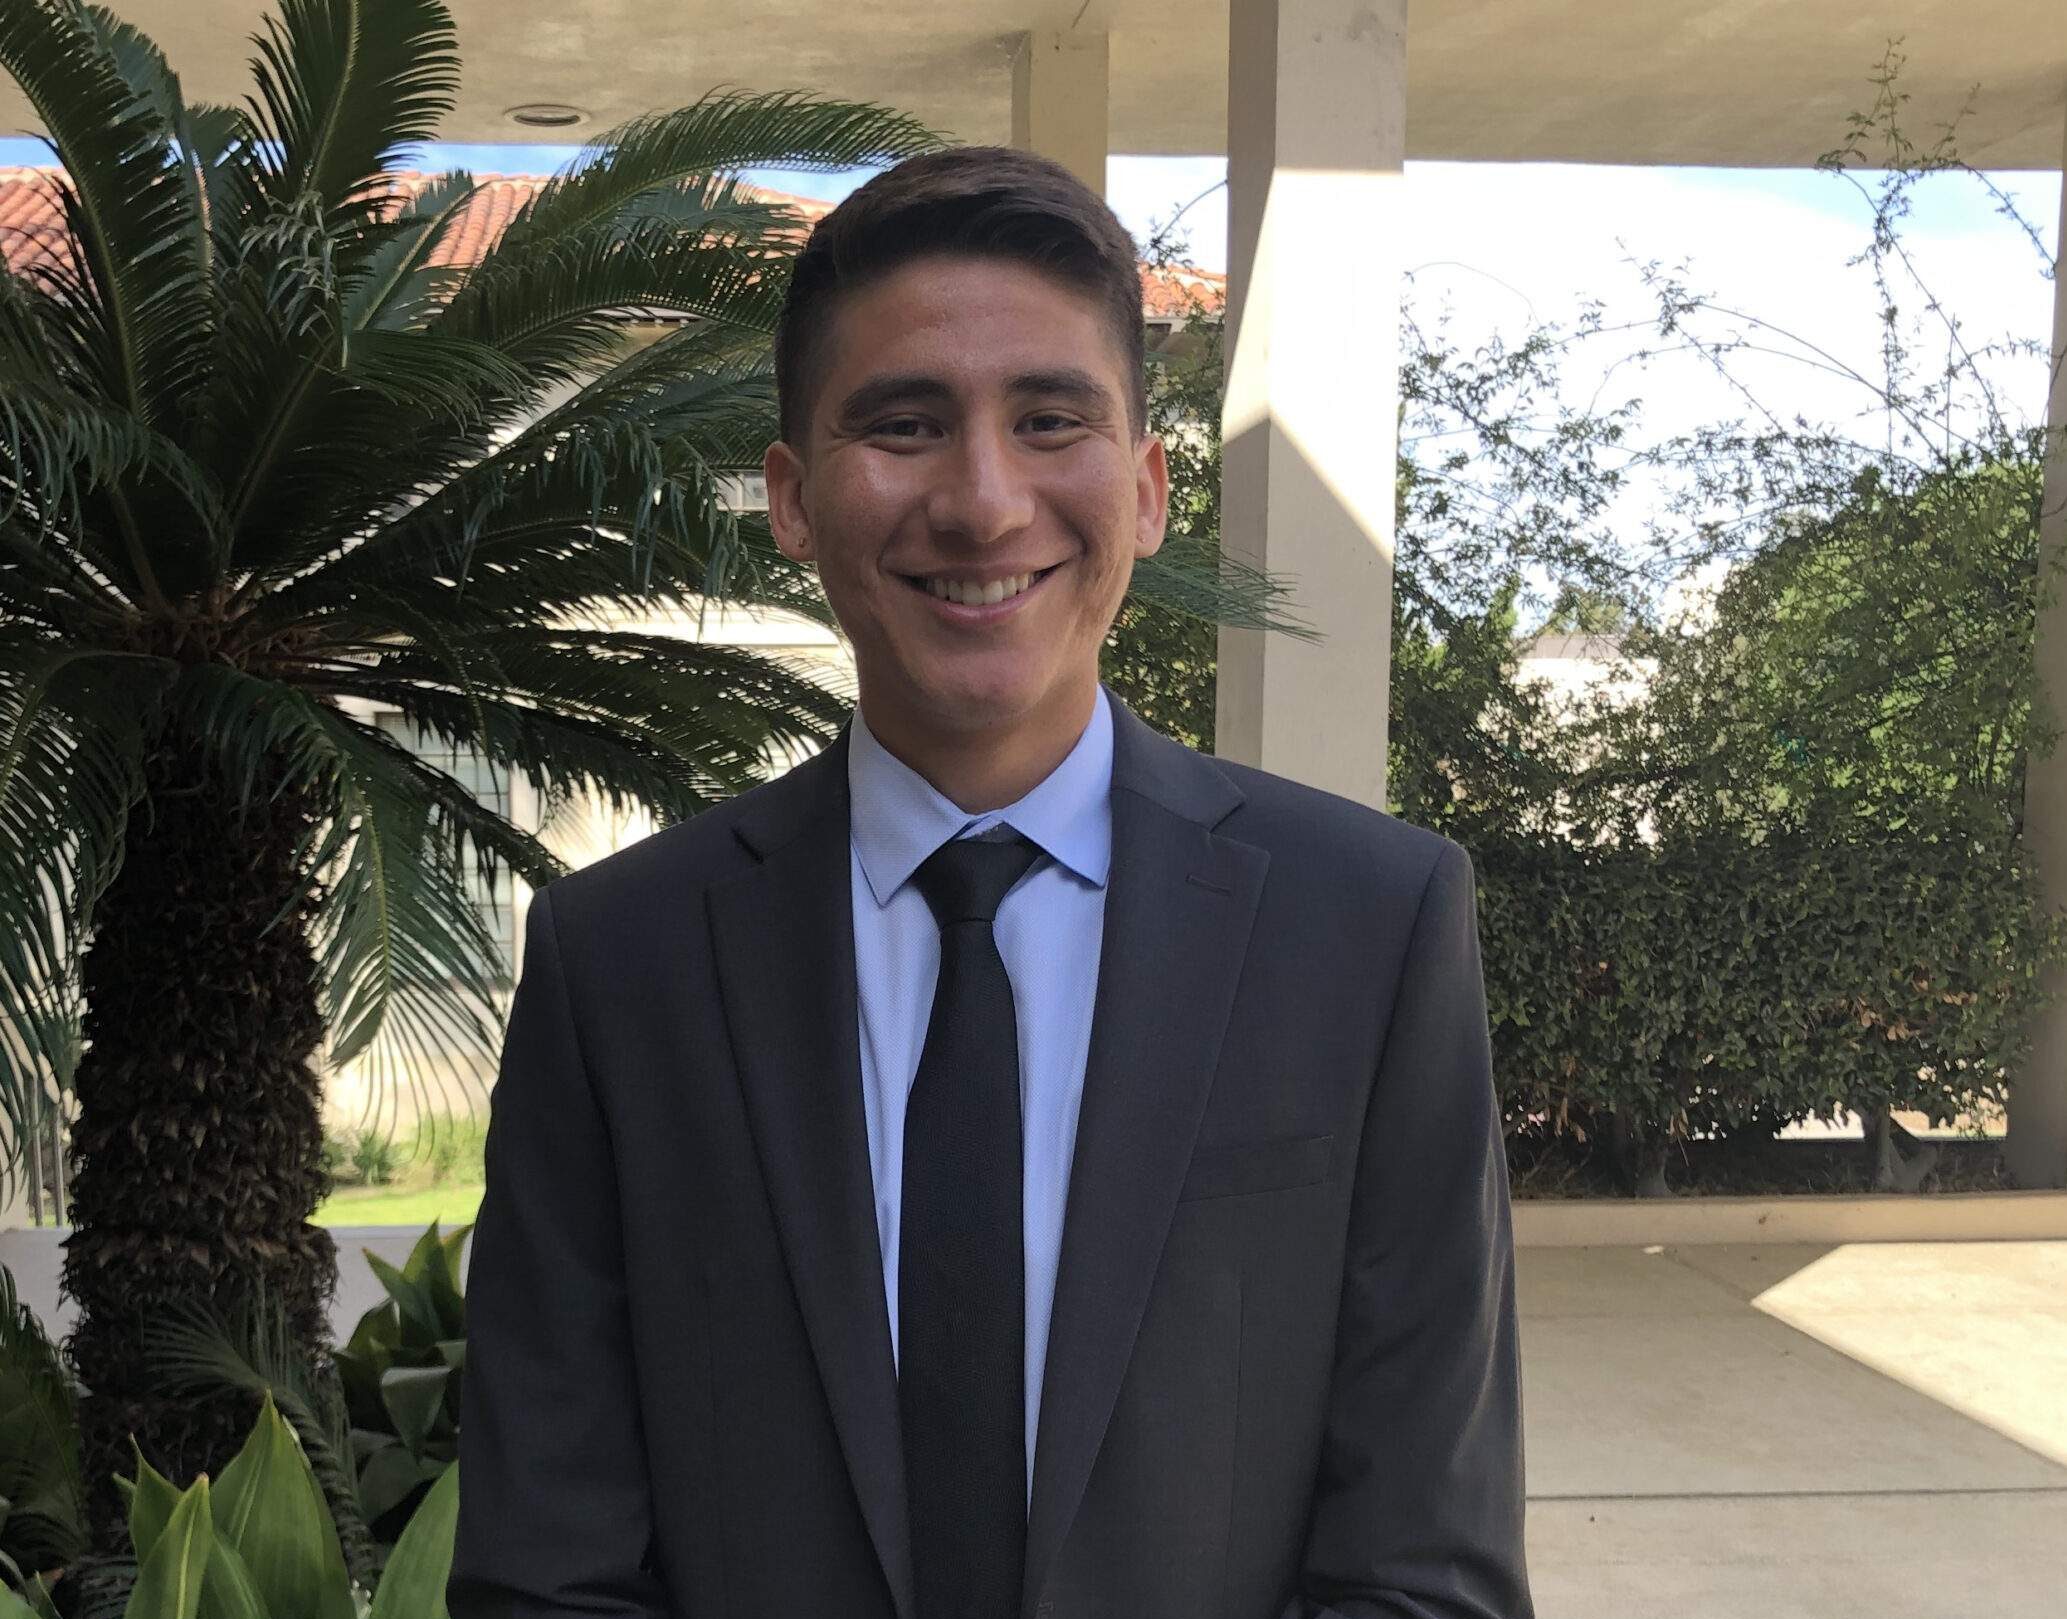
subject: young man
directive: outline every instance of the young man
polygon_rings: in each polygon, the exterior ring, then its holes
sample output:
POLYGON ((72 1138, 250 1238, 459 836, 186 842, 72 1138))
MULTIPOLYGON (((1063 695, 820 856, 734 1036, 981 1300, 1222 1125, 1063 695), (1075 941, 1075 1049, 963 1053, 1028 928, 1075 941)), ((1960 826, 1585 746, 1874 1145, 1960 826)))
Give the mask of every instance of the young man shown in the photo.
POLYGON ((488 1188, 474 1241, 452 1619, 1318 1619, 1529 1619, 1510 1219, 1467 854, 1458 845, 1358 804, 1191 751, 1152 732, 1098 683, 1098 653, 1138 560, 1161 544, 1168 486, 1161 444, 1145 432, 1141 297, 1133 244, 1103 203, 1056 165, 1021 152, 967 148, 908 161, 863 186, 819 225, 798 262, 776 346, 783 438, 765 456, 771 523, 785 554, 814 564, 856 654, 859 711, 830 749, 769 784, 538 892, 487 1141, 488 1188))

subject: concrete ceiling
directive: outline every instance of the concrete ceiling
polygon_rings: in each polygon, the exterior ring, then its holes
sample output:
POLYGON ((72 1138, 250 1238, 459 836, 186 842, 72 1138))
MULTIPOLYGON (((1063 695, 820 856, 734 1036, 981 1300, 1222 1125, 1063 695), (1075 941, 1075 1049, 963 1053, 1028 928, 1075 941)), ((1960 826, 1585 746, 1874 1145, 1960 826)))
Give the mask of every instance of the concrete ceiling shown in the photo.
MULTIPOLYGON (((1413 0, 1410 16, 1408 149, 1412 158, 1804 166, 1843 139, 1846 114, 1871 103, 1870 73, 1893 35, 1903 37, 1906 130, 1925 144, 1975 90, 1958 142, 1963 158, 1991 168, 2058 168, 2067 113, 2067 4, 2054 0, 1413 0)), ((715 84, 805 89, 888 102, 964 140, 1002 142, 1008 137, 1011 51, 1027 28, 1105 28, 1111 36, 1111 150, 1127 153, 1215 154, 1224 150, 1227 0, 878 0, 864 7, 845 0, 452 0, 464 65, 460 102, 441 138, 469 142, 580 139, 515 127, 504 109, 525 102, 570 102, 594 114, 588 133, 638 112, 683 103, 715 84)), ((267 7, 259 0, 112 0, 117 12, 163 44, 192 99, 241 99, 247 88, 248 36, 267 7)), ((9 83, 0 89, 0 130, 26 129, 27 108, 9 83)))

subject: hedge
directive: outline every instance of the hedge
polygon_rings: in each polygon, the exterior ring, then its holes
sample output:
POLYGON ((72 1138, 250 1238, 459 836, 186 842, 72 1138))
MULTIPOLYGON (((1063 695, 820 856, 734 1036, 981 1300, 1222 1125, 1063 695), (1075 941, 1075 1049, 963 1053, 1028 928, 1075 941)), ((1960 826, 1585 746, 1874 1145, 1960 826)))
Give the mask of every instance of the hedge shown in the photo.
POLYGON ((2028 855, 2016 840, 1963 828, 1916 825, 1773 833, 1754 843, 1735 832, 1705 833, 1678 845, 1586 848, 1555 840, 1466 842, 1478 876, 1480 937, 1498 1088, 1509 1133, 1591 1142, 1606 1134, 1640 1189, 1658 1192, 1672 1143, 1772 1133, 1793 1121, 1916 1109, 1941 1125, 1984 1104, 2001 1105, 2029 1046, 2029 1021, 2043 1002, 2042 965, 2067 959, 2067 915, 2044 920, 2028 855))

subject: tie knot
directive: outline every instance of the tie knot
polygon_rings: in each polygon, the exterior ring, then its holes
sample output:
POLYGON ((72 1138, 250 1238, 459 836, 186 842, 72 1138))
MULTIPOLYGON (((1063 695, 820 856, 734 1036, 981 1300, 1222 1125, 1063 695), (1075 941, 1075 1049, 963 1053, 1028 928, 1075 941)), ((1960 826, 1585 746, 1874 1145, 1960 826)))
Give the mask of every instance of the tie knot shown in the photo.
POLYGON ((1040 856, 1040 848, 1020 834, 1002 825, 992 834, 950 840, 939 847, 916 871, 913 878, 942 929, 960 921, 992 922, 1003 897, 1040 856))

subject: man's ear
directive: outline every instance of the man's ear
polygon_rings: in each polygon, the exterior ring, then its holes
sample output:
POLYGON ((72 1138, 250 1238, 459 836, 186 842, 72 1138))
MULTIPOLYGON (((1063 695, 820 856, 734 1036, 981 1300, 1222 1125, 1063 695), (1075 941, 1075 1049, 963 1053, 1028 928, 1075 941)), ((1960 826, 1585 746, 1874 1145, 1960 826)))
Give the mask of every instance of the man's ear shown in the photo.
POLYGON ((783 554, 796 561, 815 560, 813 539, 803 497, 803 463, 796 451, 785 442, 779 440, 770 444, 764 453, 763 467, 770 524, 774 539, 783 554))
POLYGON ((1159 436, 1146 432, 1137 451, 1136 485, 1137 497, 1137 524, 1134 552, 1135 559, 1149 557, 1161 548, 1166 532, 1169 479, 1165 449, 1159 436))

